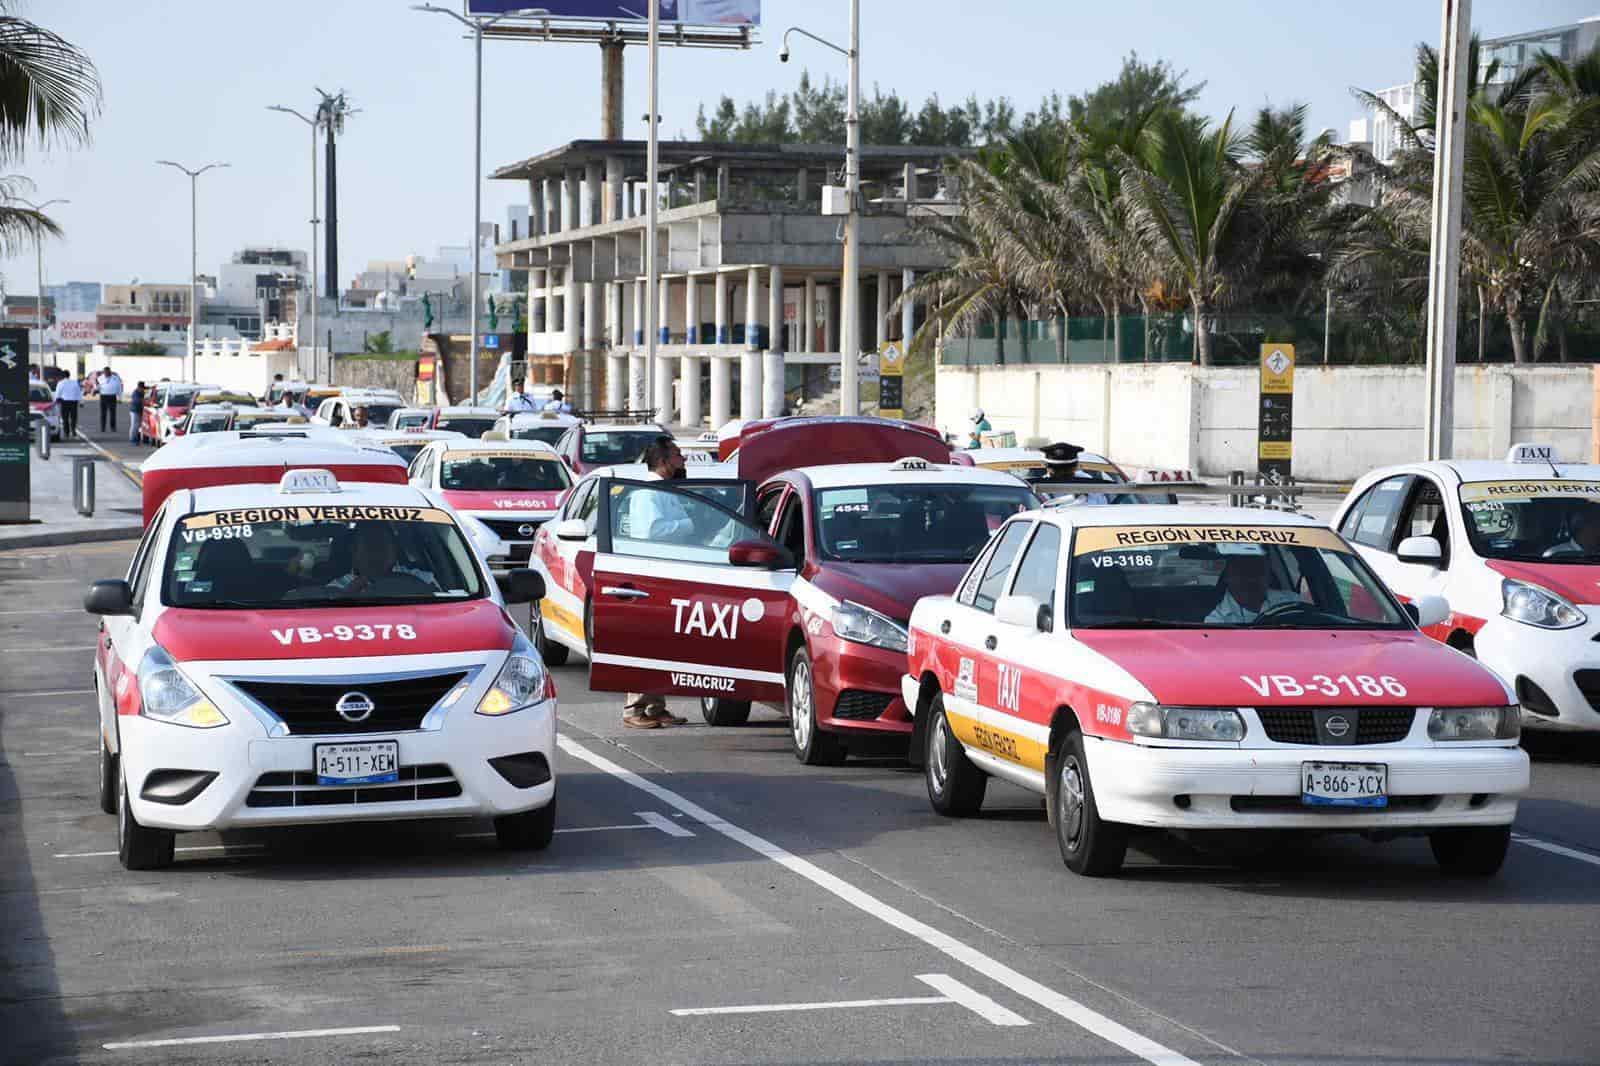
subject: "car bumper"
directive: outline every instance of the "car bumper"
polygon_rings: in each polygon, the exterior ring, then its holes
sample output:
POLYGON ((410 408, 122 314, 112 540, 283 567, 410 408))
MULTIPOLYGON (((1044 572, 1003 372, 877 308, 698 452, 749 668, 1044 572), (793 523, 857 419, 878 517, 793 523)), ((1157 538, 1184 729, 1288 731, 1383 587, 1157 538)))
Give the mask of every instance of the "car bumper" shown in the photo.
POLYGON ((1529 758, 1516 746, 1488 746, 1464 748, 1364 746, 1316 746, 1264 749, 1184 749, 1156 747, 1084 737, 1086 755, 1099 814, 1107 820, 1147 827, 1203 829, 1243 828, 1364 829, 1418 829, 1511 824, 1516 814, 1518 799, 1529 788, 1529 758), (1388 808, 1300 807, 1301 764, 1308 761, 1384 764, 1388 766, 1388 808))
POLYGON ((811 638, 809 645, 814 665, 814 682, 818 708, 823 711, 819 724, 825 730, 844 733, 910 736, 913 724, 907 705, 901 695, 901 683, 906 667, 905 653, 841 640, 826 631, 811 638))
POLYGON ((119 718, 121 756, 134 816, 142 825, 178 830, 228 829, 237 827, 445 817, 498 816, 543 807, 553 799, 556 702, 553 698, 502 717, 452 712, 438 730, 366 735, 268 737, 264 727, 247 715, 212 730, 192 729, 130 715, 119 718), (399 745, 399 766, 403 776, 412 768, 411 787, 397 794, 388 786, 316 786, 312 749, 318 743, 358 743, 371 740, 396 740, 399 745), (157 802, 142 795, 151 773, 165 768, 216 774, 198 795, 181 804, 157 802), (516 787, 489 760, 526 753, 542 756, 549 777, 529 787, 516 787))
POLYGON ((1600 731, 1600 710, 1579 685, 1579 672, 1592 671, 1586 678, 1597 702, 1600 697, 1600 609, 1590 606, 1582 608, 1589 617, 1587 623, 1569 630, 1547 631, 1498 617, 1491 619, 1475 637, 1474 647, 1479 660, 1502 677, 1517 692, 1519 701, 1524 704, 1523 725, 1525 729, 1600 731), (1525 685, 1518 685, 1519 678, 1537 687, 1548 699, 1550 707, 1541 707, 1525 685), (1554 715, 1538 711, 1554 710, 1554 715))

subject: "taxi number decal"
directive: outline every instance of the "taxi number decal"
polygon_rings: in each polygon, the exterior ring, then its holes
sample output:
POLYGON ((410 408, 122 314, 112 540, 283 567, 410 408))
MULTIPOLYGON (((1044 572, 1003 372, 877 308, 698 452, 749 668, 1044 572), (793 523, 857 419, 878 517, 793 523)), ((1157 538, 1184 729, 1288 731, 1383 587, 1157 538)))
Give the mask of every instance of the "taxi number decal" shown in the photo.
POLYGON ((220 526, 193 530, 185 529, 180 531, 184 542, 190 542, 244 538, 251 538, 255 532, 252 526, 220 526))
POLYGON ((1098 704, 1096 708, 1096 720, 1107 725, 1117 726, 1121 724, 1123 713, 1123 708, 1105 704, 1098 704))
POLYGON ((1120 568, 1153 567, 1155 563, 1154 556, 1147 554, 1119 553, 1115 554, 1107 553, 1090 556, 1088 561, 1091 566, 1098 568, 1120 568))
POLYGON ((500 509, 537 508, 549 506, 548 502, 537 499, 497 499, 492 501, 493 506, 500 509))
POLYGON ((293 627, 285 629, 270 629, 271 634, 281 645, 288 646, 298 642, 304 644, 315 644, 325 640, 341 642, 388 640, 394 637, 403 640, 414 640, 418 637, 415 628, 408 624, 361 624, 357 625, 336 625, 327 630, 322 630, 316 627, 293 627))
POLYGON ((721 692, 731 692, 735 690, 735 679, 711 675, 671 672, 669 676, 671 686, 695 688, 721 692))
POLYGON ((1331 697, 1343 695, 1404 698, 1407 694, 1407 688, 1393 676, 1349 675, 1330 676, 1318 673, 1303 681, 1288 675, 1262 675, 1252 676, 1240 675, 1243 681, 1264 698, 1275 692, 1282 697, 1296 697, 1309 694, 1319 694, 1331 697))

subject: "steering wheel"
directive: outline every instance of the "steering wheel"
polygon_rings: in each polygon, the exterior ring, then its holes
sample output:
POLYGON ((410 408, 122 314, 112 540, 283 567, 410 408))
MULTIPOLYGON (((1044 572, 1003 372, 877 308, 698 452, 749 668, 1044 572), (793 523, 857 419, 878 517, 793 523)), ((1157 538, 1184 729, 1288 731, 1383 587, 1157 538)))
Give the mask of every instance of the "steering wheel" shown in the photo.
POLYGON ((1312 605, 1300 600, 1292 600, 1279 603, 1266 608, 1257 614, 1255 621, 1259 621, 1280 615, 1297 611, 1308 613, 1327 613, 1312 605))

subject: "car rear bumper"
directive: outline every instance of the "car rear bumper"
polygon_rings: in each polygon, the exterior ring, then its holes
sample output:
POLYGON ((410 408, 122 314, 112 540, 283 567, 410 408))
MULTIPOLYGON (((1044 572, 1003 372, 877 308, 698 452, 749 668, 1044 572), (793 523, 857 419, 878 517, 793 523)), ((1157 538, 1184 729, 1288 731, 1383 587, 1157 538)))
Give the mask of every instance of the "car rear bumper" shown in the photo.
POLYGON ((1107 820, 1148 827, 1201 829, 1216 828, 1396 829, 1509 824, 1515 817, 1519 797, 1529 788, 1529 756, 1516 746, 1463 747, 1325 746, 1261 749, 1184 749, 1148 746, 1084 737, 1091 781, 1100 815, 1107 820), (1301 763, 1313 761, 1387 765, 1389 808, 1301 807, 1301 763))

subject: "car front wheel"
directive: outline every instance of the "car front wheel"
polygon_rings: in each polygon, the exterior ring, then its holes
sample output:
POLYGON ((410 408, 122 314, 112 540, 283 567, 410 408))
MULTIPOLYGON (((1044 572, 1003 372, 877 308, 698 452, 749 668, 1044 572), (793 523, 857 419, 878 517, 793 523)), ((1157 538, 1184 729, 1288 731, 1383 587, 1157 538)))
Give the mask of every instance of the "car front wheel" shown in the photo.
POLYGON ((542 808, 496 817, 493 822, 498 845, 502 850, 544 850, 552 841, 555 828, 556 810, 556 801, 553 795, 550 802, 542 808))
POLYGON ((131 811, 125 774, 119 774, 118 831, 118 849, 119 859, 124 868, 131 870, 152 870, 165 868, 171 865, 174 859, 175 835, 174 831, 144 827, 139 824, 131 811))
POLYGON ((927 746, 924 762, 925 779, 930 803, 936 812, 949 817, 964 817, 976 814, 981 807, 986 790, 988 776, 971 762, 959 740, 953 734, 944 708, 942 693, 934 693, 924 713, 930 715, 926 732, 927 746))
POLYGON ((1508 850, 1511 830, 1509 826, 1493 826, 1436 830, 1429 834, 1430 847, 1439 866, 1448 874, 1467 876, 1488 877, 1495 875, 1502 866, 1508 850))
POLYGON ((786 690, 786 707, 790 720, 794 752, 799 761, 807 765, 839 765, 845 761, 846 751, 838 737, 831 733, 823 732, 818 724, 812 663, 807 650, 803 647, 796 651, 789 668, 786 690))
POLYGON ((751 702, 707 697, 702 697, 700 701, 703 718, 707 724, 714 726, 737 726, 747 723, 751 710, 751 702))
POLYGON ((1060 852, 1065 865, 1075 873, 1093 877, 1113 875, 1119 871, 1124 861, 1127 844, 1127 826, 1100 819, 1088 768, 1081 731, 1074 728, 1064 732, 1050 762, 1052 772, 1048 782, 1048 800, 1060 852))

